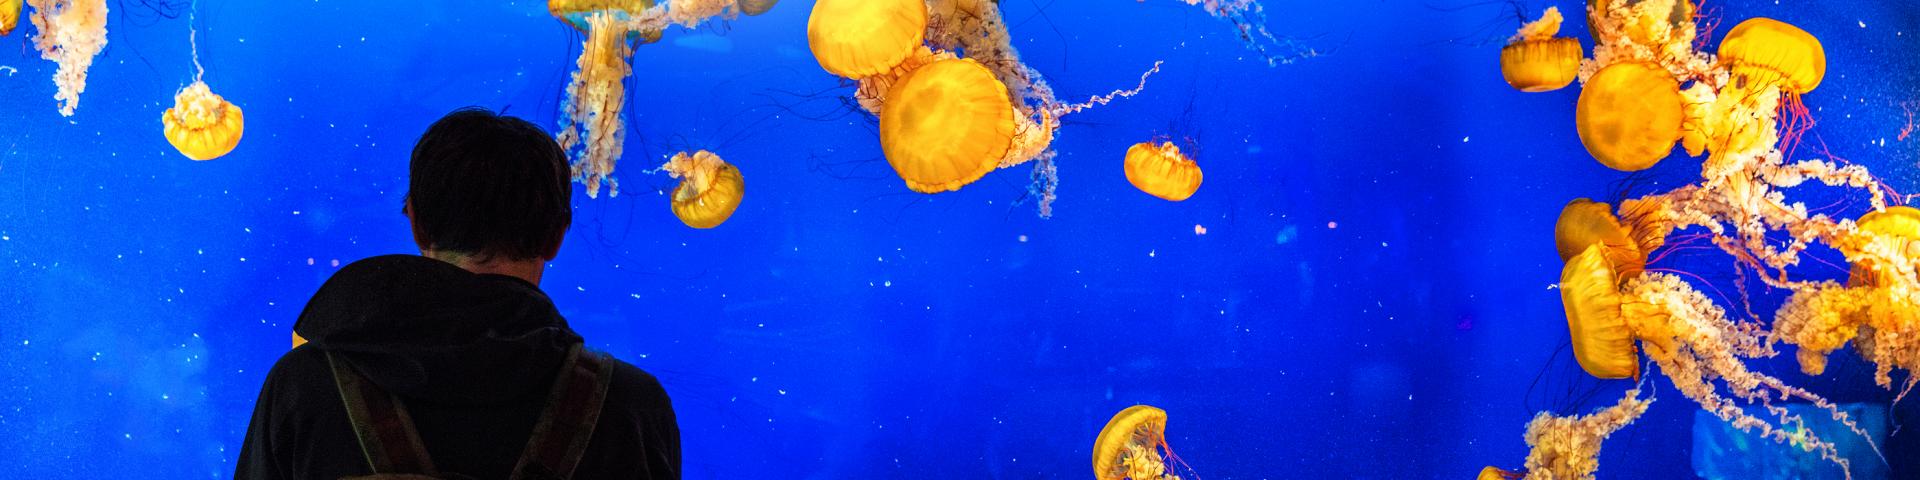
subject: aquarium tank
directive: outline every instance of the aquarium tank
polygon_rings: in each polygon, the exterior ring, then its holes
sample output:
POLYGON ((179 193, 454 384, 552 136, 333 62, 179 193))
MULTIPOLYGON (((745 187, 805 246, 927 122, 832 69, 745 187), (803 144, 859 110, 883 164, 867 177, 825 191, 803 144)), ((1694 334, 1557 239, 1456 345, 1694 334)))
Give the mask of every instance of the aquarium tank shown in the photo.
POLYGON ((301 341, 294 325, 322 283, 362 258, 421 254, 406 212, 410 157, 429 124, 469 106, 531 121, 565 151, 571 176, 572 225, 537 285, 585 345, 651 373, 673 400, 684 478, 1271 479, 1920 478, 1914 371, 1920 368, 1920 209, 1920 5, 1906 0, 1410 0, 1315 2, 1267 0, 418 0, 0 0, 0 144, 0 478, 232 478, 268 372, 301 341))

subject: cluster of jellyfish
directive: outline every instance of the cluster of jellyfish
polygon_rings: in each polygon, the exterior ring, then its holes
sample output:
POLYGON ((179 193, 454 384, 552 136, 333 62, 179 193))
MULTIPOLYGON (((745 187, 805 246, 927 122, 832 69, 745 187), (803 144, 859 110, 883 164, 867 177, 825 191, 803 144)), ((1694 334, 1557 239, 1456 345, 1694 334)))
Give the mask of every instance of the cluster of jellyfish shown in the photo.
MULTIPOLYGON (((1602 164, 1621 171, 1645 170, 1668 156, 1677 143, 1694 158, 1704 154, 1698 181, 1673 190, 1624 201, 1618 206, 1578 198, 1565 207, 1555 226, 1556 249, 1565 264, 1559 286, 1576 360, 1585 372, 1602 379, 1642 379, 1642 353, 1679 392, 1733 427, 1832 461, 1850 477, 1849 463, 1830 440, 1808 430, 1806 420, 1777 402, 1798 401, 1826 411, 1855 435, 1868 435, 1831 401, 1752 368, 1750 362, 1778 355, 1781 342, 1797 348, 1797 361, 1805 374, 1822 375, 1829 354, 1850 344, 1877 367, 1875 381, 1892 389, 1892 369, 1908 371, 1895 402, 1920 380, 1920 226, 1920 210, 1898 204, 1908 200, 1881 183, 1863 167, 1826 160, 1790 160, 1796 140, 1812 124, 1799 97, 1814 90, 1825 76, 1825 56, 1818 39, 1798 27, 1767 18, 1750 18, 1728 32, 1713 55, 1701 50, 1695 5, 1685 0, 1588 0, 1588 18, 1596 42, 1588 59, 1577 39, 1556 36, 1563 18, 1555 8, 1522 27, 1500 54, 1502 73, 1513 88, 1528 92, 1557 90, 1579 80, 1582 86, 1576 109, 1576 130, 1587 151, 1602 164), (1770 287, 1792 292, 1770 321, 1737 319, 1681 277, 1689 272, 1649 267, 1668 253, 1685 248, 1718 249, 1770 287), (1868 198, 1873 209, 1858 219, 1834 218, 1788 200, 1785 189, 1809 182, 1849 189, 1868 198), (1845 281, 1803 279, 1793 269, 1813 245, 1825 245, 1843 254, 1852 268, 1845 281)), ((1479 478, 1590 479, 1599 468, 1598 455, 1603 439, 1642 416, 1651 401, 1635 387, 1614 405, 1584 416, 1562 417, 1542 412, 1525 427, 1530 449, 1521 473, 1487 466, 1479 478)))
MULTIPOLYGON (((29 19, 35 30, 32 43, 43 58, 58 64, 53 78, 56 88, 55 99, 63 116, 74 116, 79 105, 80 96, 86 89, 87 74, 95 58, 106 46, 108 7, 105 0, 24 0, 0 0, 0 36, 10 35, 28 6, 33 7, 29 19)), ((199 62, 195 30, 191 28, 193 20, 189 15, 189 40, 195 71, 193 83, 176 92, 174 105, 163 112, 161 117, 165 139, 183 156, 196 161, 210 160, 227 154, 237 147, 244 129, 243 115, 240 108, 212 91, 204 82, 205 70, 199 62)))

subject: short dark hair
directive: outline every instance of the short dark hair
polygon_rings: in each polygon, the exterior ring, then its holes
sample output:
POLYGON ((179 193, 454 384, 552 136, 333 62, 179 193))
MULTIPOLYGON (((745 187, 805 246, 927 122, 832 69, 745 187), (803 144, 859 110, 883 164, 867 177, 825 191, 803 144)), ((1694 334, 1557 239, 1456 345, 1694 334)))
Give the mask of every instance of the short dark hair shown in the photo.
POLYGON ((472 106, 451 112, 428 127, 411 153, 407 200, 421 248, 475 255, 484 259, 500 255, 512 260, 535 259, 554 251, 571 222, 571 179, 567 156, 551 136, 531 122, 472 106))

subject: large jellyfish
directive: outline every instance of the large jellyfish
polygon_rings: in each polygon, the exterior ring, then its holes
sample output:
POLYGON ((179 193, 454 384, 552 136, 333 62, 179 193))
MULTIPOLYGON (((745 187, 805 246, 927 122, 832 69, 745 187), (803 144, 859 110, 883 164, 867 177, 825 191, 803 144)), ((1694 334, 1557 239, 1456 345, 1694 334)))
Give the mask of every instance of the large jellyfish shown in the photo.
POLYGON ((1685 104, 1677 81, 1666 71, 1651 63, 1629 62, 1608 66, 1585 81, 1576 109, 1577 133, 1589 152, 1601 163, 1616 170, 1633 171, 1646 169, 1668 156, 1682 135, 1685 104))
POLYGON ((1005 90, 988 69, 971 59, 954 59, 935 62, 919 69, 891 90, 887 106, 880 115, 880 140, 887 159, 910 189, 924 193, 935 193, 957 189, 980 178, 999 164, 1015 135, 1015 112, 1005 90))
POLYGON ((1523 26, 1502 50, 1500 59, 1503 76, 1512 87, 1525 92, 1543 92, 1561 89, 1570 84, 1577 76, 1583 55, 1582 47, 1576 39, 1557 36, 1563 19, 1557 7, 1549 7, 1539 19, 1523 26))
POLYGON ((20 16, 24 8, 22 0, 0 0, 0 36, 9 35, 16 28, 20 16))
POLYGON ((698 229, 708 229, 716 227, 729 219, 741 203, 744 191, 743 177, 737 168, 727 163, 717 155, 705 150, 700 150, 691 154, 683 152, 674 155, 661 169, 669 173, 672 177, 681 179, 681 183, 672 190, 671 211, 687 226, 698 229))
MULTIPOLYGON (((1830 401, 1750 368, 1748 363, 1778 355, 1777 343, 1796 345, 1803 372, 1822 374, 1827 355, 1849 343, 1879 367, 1874 380, 1891 389, 1890 370, 1920 368, 1920 237, 1920 211, 1888 203, 1905 200, 1860 165, 1843 165, 1831 160, 1788 161, 1791 140, 1806 124, 1780 122, 1781 113, 1805 116, 1795 97, 1816 87, 1826 65, 1817 41, 1797 28, 1770 20, 1755 20, 1735 29, 1722 45, 1718 63, 1695 48, 1691 5, 1675 0, 1593 0, 1589 14, 1597 40, 1593 59, 1582 63, 1581 137, 1596 157, 1629 166, 1656 161, 1672 148, 1675 127, 1691 154, 1707 153, 1696 183, 1622 202, 1615 216, 1606 205, 1578 201, 1568 207, 1556 228, 1556 244, 1567 264, 1560 286, 1578 362, 1590 373, 1601 378, 1638 377, 1641 352, 1685 396, 1735 428, 1812 453, 1846 468, 1850 461, 1780 402, 1803 402, 1827 411, 1856 435, 1866 434, 1830 401), (1743 302, 1751 321, 1737 320, 1685 279, 1689 272, 1646 267, 1671 251, 1711 248, 1731 256, 1741 276, 1790 293, 1784 305, 1764 321, 1743 302), (1809 182, 1863 191, 1874 213, 1852 222, 1810 212, 1805 204, 1789 201, 1785 189, 1809 182), (1843 253, 1854 268, 1847 283, 1797 279, 1803 252, 1821 244, 1843 253), (1587 132, 1589 107, 1600 113, 1636 112, 1636 120, 1604 119, 1602 130, 1587 132), (1620 97, 1588 101, 1598 88, 1609 94, 1657 92, 1658 103, 1620 97), (1682 81, 1692 84, 1686 90, 1673 94, 1682 81)), ((1896 400, 1913 387, 1911 378, 1896 400)))
POLYGON ((1563 417, 1541 412, 1526 426, 1525 439, 1531 450, 1525 462, 1525 473, 1507 471, 1494 467, 1485 467, 1478 476, 1478 480, 1499 480, 1524 478, 1530 480, 1591 480, 1599 467, 1598 457, 1604 440, 1613 433, 1635 421, 1645 413, 1652 398, 1642 399, 1638 388, 1627 391, 1624 397, 1614 405, 1587 415, 1563 417))
POLYGON ((85 90, 87 73, 96 55, 102 51, 107 41, 106 34, 107 8, 105 0, 26 0, 34 9, 30 19, 37 31, 32 40, 43 58, 60 64, 53 78, 57 88, 55 99, 60 102, 60 111, 63 116, 72 116, 78 105, 80 94, 85 90))
POLYGON ((809 18, 807 32, 810 49, 823 69, 836 75, 856 80, 888 72, 918 50, 922 50, 927 20, 927 6, 920 0, 823 0, 816 3, 809 18))
POLYGON ((1176 202, 1185 200, 1195 193, 1202 183, 1203 174, 1198 164, 1184 154, 1171 142, 1163 142, 1158 145, 1148 142, 1133 145, 1127 152, 1124 163, 1125 176, 1130 183, 1141 191, 1163 199, 1176 202))
POLYGON ((1180 480, 1169 466, 1180 463, 1179 458, 1172 453, 1164 434, 1167 418, 1166 411, 1147 405, 1134 405, 1116 414, 1097 436, 1093 449, 1093 469, 1097 480, 1180 480))
MULTIPOLYGON (((744 8, 734 0, 671 0, 663 5, 650 0, 549 0, 549 11, 557 18, 587 33, 587 38, 566 93, 557 140, 570 154, 573 180, 585 185, 589 197, 597 197, 603 182, 607 184, 610 196, 618 196, 618 182, 611 176, 622 153, 625 134, 621 111, 625 101, 624 79, 632 74, 631 58, 634 43, 649 43, 660 38, 665 28, 672 25, 692 28, 712 18, 734 18, 744 8)), ((772 2, 754 2, 770 8, 772 2)))
POLYGON ((193 17, 190 13, 190 48, 196 72, 193 83, 176 93, 174 106, 163 112, 162 118, 164 135, 172 146, 186 157, 200 162, 223 156, 237 147, 244 130, 243 112, 240 108, 219 95, 213 93, 203 80, 205 69, 201 66, 197 52, 197 32, 191 29, 193 17))

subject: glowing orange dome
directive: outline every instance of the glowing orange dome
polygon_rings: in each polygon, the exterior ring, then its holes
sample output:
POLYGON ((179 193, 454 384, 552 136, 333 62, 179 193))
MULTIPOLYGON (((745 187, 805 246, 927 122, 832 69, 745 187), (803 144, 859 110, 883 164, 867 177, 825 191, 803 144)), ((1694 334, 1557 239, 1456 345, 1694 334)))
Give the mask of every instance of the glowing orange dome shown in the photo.
POLYGON ((1608 260, 1603 245, 1591 245, 1566 263, 1559 286, 1576 359, 1583 369, 1597 378, 1608 379, 1637 377, 1639 364, 1633 334, 1627 326, 1622 309, 1623 300, 1618 280, 1608 260))
POLYGON ((1681 137, 1685 106, 1676 80, 1664 69, 1651 63, 1627 62, 1612 65, 1602 69, 1587 80, 1577 103, 1576 119, 1578 134, 1584 146, 1602 164, 1620 171, 1637 171, 1651 167, 1669 155, 1681 137))
POLYGON ((887 72, 923 45, 928 19, 927 6, 922 0, 821 0, 814 4, 808 23, 808 44, 816 59, 825 70, 839 76, 856 79, 887 72))
POLYGON ((995 168, 1011 147, 1015 132, 1015 110, 1006 88, 987 68, 970 59, 949 59, 934 62, 920 68, 894 86, 880 115, 879 123, 882 148, 889 163, 912 190, 924 193, 936 193, 958 189, 977 180, 995 168))
POLYGON ((1821 43, 1809 33, 1792 25, 1768 18, 1752 18, 1741 23, 1731 30, 1722 42, 1718 51, 1721 58, 1732 65, 1731 72, 1735 77, 1764 84, 1775 84, 1792 93, 1803 94, 1812 91, 1822 82, 1826 68, 1826 60, 1821 43))
POLYGON ((1127 180, 1138 189, 1153 196, 1172 201, 1183 201, 1195 193, 1201 184, 1203 177, 1200 167, 1170 142, 1163 142, 1157 146, 1150 142, 1134 144, 1126 154, 1124 169, 1127 180))
POLYGON ((743 177, 737 168, 725 162, 719 156, 705 150, 701 150, 693 154, 682 152, 673 156, 663 168, 675 177, 682 178, 681 183, 673 190, 671 208, 675 215, 685 224, 692 228, 703 229, 713 228, 728 220, 741 203, 744 190, 743 177))
POLYGON ((198 161, 209 160, 220 157, 232 151, 240 141, 244 127, 242 110, 213 92, 202 82, 196 82, 176 93, 176 104, 164 112, 162 118, 165 136, 171 145, 188 158, 198 161))
POLYGON ((1614 214, 1611 205, 1580 198, 1572 201, 1564 207, 1555 225, 1555 243, 1557 251, 1563 261, 1569 261, 1592 245, 1604 245, 1607 260, 1623 279, 1637 276, 1644 268, 1645 254, 1633 239, 1630 228, 1622 225, 1614 214))

